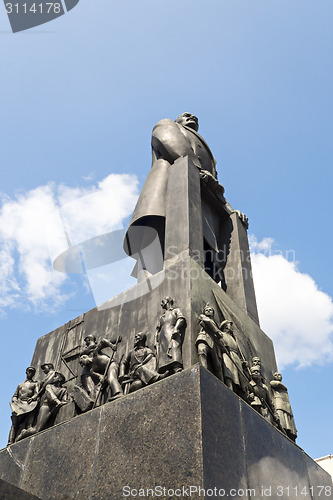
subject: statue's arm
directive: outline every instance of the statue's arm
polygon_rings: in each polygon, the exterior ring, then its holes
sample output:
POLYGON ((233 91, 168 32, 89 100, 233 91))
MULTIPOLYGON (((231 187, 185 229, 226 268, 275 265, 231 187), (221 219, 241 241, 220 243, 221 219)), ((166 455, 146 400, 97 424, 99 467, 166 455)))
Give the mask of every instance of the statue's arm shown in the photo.
POLYGON ((129 352, 126 357, 124 357, 120 363, 119 368, 118 380, 119 379, 121 381, 129 371, 130 365, 131 352, 129 352))
POLYGON ((21 385, 18 385, 14 394, 12 398, 12 402, 14 403, 18 401, 19 400, 20 386, 21 385))
POLYGON ((37 396, 37 395, 39 391, 40 384, 37 382, 36 382, 34 387, 33 396, 37 396))
POLYGON ((159 342, 160 338, 161 324, 162 323, 158 322, 156 327, 154 339, 154 344, 155 350, 159 342))

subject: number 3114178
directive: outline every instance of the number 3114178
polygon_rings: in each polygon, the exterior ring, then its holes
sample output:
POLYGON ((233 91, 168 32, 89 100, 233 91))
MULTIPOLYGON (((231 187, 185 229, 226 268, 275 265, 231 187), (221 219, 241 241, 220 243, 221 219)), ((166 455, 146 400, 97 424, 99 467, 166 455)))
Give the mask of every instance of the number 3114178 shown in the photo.
POLYGON ((18 3, 6 3, 6 8, 7 14, 26 14, 30 13, 37 14, 61 14, 61 4, 59 3, 47 2, 45 3, 34 3, 31 5, 27 5, 27 3, 20 4, 18 3))

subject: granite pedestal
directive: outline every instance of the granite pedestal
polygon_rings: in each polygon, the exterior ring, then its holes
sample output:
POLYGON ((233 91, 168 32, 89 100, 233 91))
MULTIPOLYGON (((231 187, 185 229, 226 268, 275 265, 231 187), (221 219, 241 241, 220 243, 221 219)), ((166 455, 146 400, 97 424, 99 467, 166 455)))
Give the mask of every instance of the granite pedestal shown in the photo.
POLYGON ((289 499, 299 499, 310 500, 322 500, 318 486, 332 487, 331 478, 296 445, 264 419, 222 383, 198 364, 191 368, 108 404, 21 441, 0 452, 0 478, 46 500, 116 500, 139 497, 154 498, 159 492, 166 493, 162 498, 188 498, 196 499, 221 498, 227 495, 239 500, 245 497, 279 499, 281 491, 289 499))

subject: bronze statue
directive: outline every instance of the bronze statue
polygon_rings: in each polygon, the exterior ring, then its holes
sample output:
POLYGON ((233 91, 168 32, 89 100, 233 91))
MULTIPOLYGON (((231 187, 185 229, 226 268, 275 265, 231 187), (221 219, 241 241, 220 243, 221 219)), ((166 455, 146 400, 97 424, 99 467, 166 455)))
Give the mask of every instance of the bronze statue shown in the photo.
POLYGON ((153 129, 151 142, 152 150, 152 165, 151 169, 141 193, 130 223, 132 224, 140 219, 154 216, 165 217, 165 206, 167 183, 168 168, 178 159, 182 157, 188 156, 199 169, 208 173, 215 178, 217 177, 216 166, 216 162, 207 144, 204 140, 198 133, 198 118, 189 113, 184 113, 174 120, 168 119, 163 119, 156 124, 153 129))
MULTIPOLYGON (((46 428, 52 417, 54 418, 61 407, 69 402, 67 390, 63 385, 65 381, 64 375, 59 372, 53 370, 50 366, 54 366, 50 363, 43 365, 46 376, 43 382, 43 388, 39 390, 38 394, 39 404, 37 416, 35 424, 26 429, 22 430, 17 439, 18 440, 37 433, 46 428)), ((36 396, 32 396, 31 400, 34 400, 36 396)))
POLYGON ((79 362, 84 367, 81 379, 84 387, 91 399, 94 399, 94 407, 104 402, 106 398, 110 401, 122 396, 123 392, 118 379, 118 364, 114 359, 113 354, 110 356, 102 351, 109 346, 115 352, 117 348, 117 342, 112 342, 107 339, 102 339, 97 343, 95 336, 86 336, 85 341, 86 345, 81 354, 79 362))
POLYGON ((35 414, 35 410, 37 405, 37 401, 32 399, 38 392, 38 382, 32 379, 37 371, 34 367, 30 366, 26 370, 26 377, 25 381, 19 384, 13 396, 12 401, 10 404, 12 411, 12 426, 9 434, 8 445, 12 444, 23 430, 26 429, 32 425, 35 414))
POLYGON ((244 370, 248 370, 248 365, 242 352, 241 351, 233 331, 233 322, 226 320, 221 323, 220 328, 222 335, 221 340, 225 348, 222 355, 224 382, 229 388, 244 398, 247 394, 247 390, 249 381, 245 374, 244 370))
POLYGON ((96 387, 90 371, 92 356, 89 359, 89 357, 97 347, 97 341, 95 335, 87 335, 84 339, 85 345, 82 350, 80 354, 79 362, 83 369, 81 375, 81 380, 82 386, 88 395, 89 395, 93 401, 95 397, 96 387), (85 360, 88 359, 88 361, 85 360))
POLYGON ((119 370, 119 378, 123 383, 130 384, 129 392, 133 392, 145 386, 163 378, 168 375, 168 371, 160 375, 156 370, 156 356, 150 348, 146 346, 146 334, 142 332, 135 333, 134 342, 134 349, 129 352, 125 359, 121 362, 119 370))
POLYGON ((270 383, 271 387, 273 391, 273 399, 277 414, 278 414, 281 425, 288 437, 294 441, 296 441, 297 436, 297 432, 291 407, 289 399, 287 387, 282 383, 282 374, 276 371, 273 375, 274 379, 270 383))
POLYGON ((200 362, 202 366, 211 372, 222 381, 224 380, 222 368, 222 353, 224 347, 221 341, 222 337, 222 334, 215 321, 214 316, 214 311, 208 302, 199 317, 199 321, 201 328, 196 340, 196 345, 200 362))
POLYGON ((259 413, 265 418, 273 424, 278 427, 280 426, 279 422, 279 418, 277 414, 273 403, 270 396, 269 391, 266 385, 262 382, 262 378, 260 369, 257 364, 251 367, 251 372, 252 378, 249 383, 250 385, 250 392, 248 398, 250 405, 259 413))
POLYGON ((182 352, 182 345, 184 340, 186 325, 186 320, 181 310, 174 306, 174 300, 170 297, 166 297, 161 301, 161 306, 164 310, 164 312, 160 318, 156 328, 155 341, 155 347, 157 352, 158 372, 163 373, 169 370, 170 374, 182 371, 183 367, 182 352))
POLYGON ((174 120, 168 119, 163 119, 157 123, 153 129, 151 142, 152 150, 152 166, 140 195, 131 219, 124 245, 125 250, 128 255, 135 255, 144 248, 144 242, 150 239, 151 232, 147 231, 145 236, 135 231, 135 226, 142 226, 152 228, 157 231, 162 247, 164 243, 164 238, 168 173, 168 169, 180 158, 188 156, 200 171, 204 183, 211 185, 217 185, 223 191, 217 180, 216 162, 206 142, 198 133, 198 118, 190 113, 184 113, 174 120))
POLYGON ((250 366, 258 366, 261 371, 261 359, 258 357, 256 356, 252 358, 252 365, 250 366))

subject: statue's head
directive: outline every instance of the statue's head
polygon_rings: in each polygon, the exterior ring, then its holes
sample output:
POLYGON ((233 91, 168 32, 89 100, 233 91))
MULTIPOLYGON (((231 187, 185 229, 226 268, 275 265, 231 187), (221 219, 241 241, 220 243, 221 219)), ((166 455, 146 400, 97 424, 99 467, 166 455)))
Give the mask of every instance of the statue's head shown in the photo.
POLYGON ((54 365, 51 363, 45 363, 41 365, 41 368, 44 373, 47 374, 49 373, 49 371, 54 369, 54 365))
POLYGON ((82 367, 91 365, 91 359, 88 355, 84 354, 82 354, 79 359, 79 363, 82 367))
POLYGON ((161 307, 164 309, 168 309, 168 308, 173 306, 174 302, 173 298, 169 297, 165 297, 161 302, 161 307))
POLYGON ((220 328, 223 332, 232 333, 233 322, 228 320, 226 320, 221 323, 220 328))
POLYGON ((93 335, 90 334, 88 335, 84 338, 84 340, 87 346, 88 345, 89 345, 96 342, 96 337, 93 335))
POLYGON ((250 370, 251 371, 252 379, 257 382, 261 380, 261 372, 259 367, 255 365, 256 366, 252 366, 250 370))
POLYGON ((180 124, 181 125, 188 127, 195 130, 196 132, 199 129, 198 118, 192 114, 187 112, 186 112, 177 117, 175 121, 175 122, 180 124))
POLYGON ((31 380, 35 374, 36 373, 36 369, 34 367, 30 366, 26 369, 26 374, 28 379, 31 380))
POLYGON ((258 366, 260 369, 261 365, 261 361, 259 357, 253 357, 252 360, 252 365, 254 366, 258 366))
POLYGON ((282 382, 280 381, 282 381, 282 377, 281 373, 277 372, 276 372, 273 374, 274 380, 282 382))
POLYGON ((142 332, 138 332, 135 334, 134 341, 134 345, 135 347, 141 344, 144 345, 145 345, 146 341, 146 334, 142 332))
POLYGON ((214 311, 212 307, 211 307, 209 303, 206 303, 205 308, 204 306, 203 313, 208 317, 213 318, 214 316, 214 311))
POLYGON ((55 372, 54 382, 59 383, 57 384, 62 385, 65 381, 66 380, 63 374, 59 372, 55 372))

